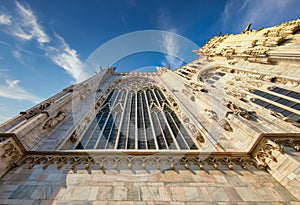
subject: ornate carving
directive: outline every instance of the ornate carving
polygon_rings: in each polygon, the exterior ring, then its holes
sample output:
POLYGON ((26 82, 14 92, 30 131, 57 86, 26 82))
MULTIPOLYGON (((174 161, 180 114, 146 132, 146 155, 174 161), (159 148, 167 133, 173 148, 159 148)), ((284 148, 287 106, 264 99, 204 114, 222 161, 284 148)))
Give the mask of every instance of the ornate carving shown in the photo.
POLYGON ((237 106, 232 102, 230 101, 226 103, 226 107, 230 109, 231 111, 226 113, 226 118, 229 114, 233 114, 239 116, 240 116, 248 120, 252 119, 251 118, 251 114, 254 112, 250 112, 246 110, 243 108, 237 106))
POLYGON ((113 169, 124 169, 125 165, 129 169, 147 169, 149 165, 149 167, 153 168, 153 165, 160 170, 162 166, 160 165, 168 165, 167 169, 176 170, 177 166, 179 169, 182 165, 186 169, 191 169, 191 165, 195 165, 197 167, 201 170, 211 167, 217 169, 221 166, 227 167, 229 169, 234 169, 237 165, 247 170, 247 166, 250 166, 254 164, 253 159, 249 156, 238 157, 218 156, 214 156, 212 155, 208 157, 190 156, 183 157, 174 155, 170 156, 119 156, 114 156, 72 156, 74 157, 66 156, 28 156, 19 164, 29 164, 29 168, 33 168, 34 166, 42 163, 45 170, 49 165, 53 164, 57 164, 57 169, 61 169, 63 166, 68 164, 71 165, 71 169, 83 168, 87 170, 92 169, 99 169, 103 170, 107 169, 111 166, 113 166, 113 169), (92 167, 91 165, 98 165, 92 167))
POLYGON ((245 98, 246 96, 247 95, 243 92, 242 92, 240 88, 236 87, 235 87, 234 83, 230 83, 229 81, 228 85, 227 85, 224 87, 225 93, 239 99, 245 98))
MULTIPOLYGON (((5 159, 8 160, 9 166, 14 166, 14 165, 21 157, 21 153, 17 148, 14 143, 10 140, 7 140, 6 142, 5 140, 0 148, 4 151, 3 152, 1 156, 1 159, 5 159)), ((0 174, 2 174, 1 172, 0 174)))
POLYGON ((166 97, 170 104, 175 110, 179 110, 179 108, 178 104, 174 98, 172 97, 170 93, 166 92, 165 93, 166 97))
POLYGON ((85 128, 86 126, 86 122, 87 124, 86 119, 82 124, 77 126, 72 134, 69 139, 70 139, 71 142, 74 143, 80 138, 80 135, 85 128))
POLYGON ((218 123, 218 125, 222 127, 224 130, 232 132, 233 130, 228 121, 224 119, 219 120, 219 118, 216 112, 212 110, 208 109, 204 109, 205 112, 207 112, 209 118, 213 120, 218 123))
POLYGON ((99 109, 97 108, 100 107, 105 100, 105 97, 101 96, 98 101, 97 101, 95 105, 95 109, 99 109))
POLYGON ((223 119, 219 121, 218 120, 218 124, 222 127, 223 127, 223 129, 227 131, 232 132, 233 130, 228 121, 224 119, 223 119))
POLYGON ((88 90, 84 90, 84 92, 80 95, 80 99, 81 101, 87 98, 89 95, 91 91, 91 89, 86 89, 88 90))
POLYGON ((250 57, 246 58, 247 61, 255 63, 267 64, 271 63, 271 60, 268 58, 263 58, 253 57, 250 57))
POLYGON ((268 56, 268 52, 271 50, 269 48, 261 47, 259 48, 250 48, 243 51, 243 54, 253 57, 264 57, 268 56))
POLYGON ((2 147, 4 151, 4 152, 1 156, 2 159, 9 157, 13 158, 11 159, 15 161, 20 157, 20 153, 19 151, 15 146, 9 139, 3 146, 2 144, 2 147))
POLYGON ((273 155, 273 151, 278 151, 283 154, 284 152, 283 147, 280 145, 270 140, 268 140, 262 145, 260 145, 261 147, 257 153, 256 153, 255 157, 258 161, 257 166, 259 169, 264 169, 268 168, 268 164, 272 161, 277 162, 277 160, 275 156, 273 155))
POLYGON ((188 89, 195 95, 197 95, 201 92, 207 92, 207 90, 204 84, 196 83, 194 82, 190 82, 188 85, 187 83, 183 85, 188 89))
POLYGON ((218 121, 219 119, 217 113, 215 111, 208 109, 204 109, 204 111, 208 113, 208 116, 209 118, 215 120, 213 121, 218 121))
POLYGON ((205 140, 202 134, 198 131, 194 136, 196 140, 200 143, 204 143, 205 141, 205 140))
POLYGON ((294 150, 299 152, 300 150, 300 139, 292 138, 289 138, 285 139, 275 139, 273 140, 275 143, 285 147, 290 147, 294 148, 294 150))
POLYGON ((276 112, 271 109, 268 109, 269 113, 273 116, 274 116, 279 119, 284 120, 282 121, 288 122, 297 127, 300 128, 300 124, 294 121, 290 118, 289 117, 285 117, 283 114, 276 112))
POLYGON ((222 55, 226 57, 230 57, 237 52, 235 50, 234 48, 223 48, 220 53, 222 55))
POLYGON ((54 127, 66 117, 66 112, 64 111, 60 111, 55 115, 57 116, 53 117, 46 122, 43 127, 43 129, 50 129, 54 127))
POLYGON ((25 114, 25 118, 28 119, 29 119, 38 114, 42 112, 40 111, 42 111, 51 106, 51 104, 55 101, 51 100, 49 100, 41 104, 37 107, 35 107, 26 112, 21 112, 21 114, 25 114))
POLYGON ((161 73, 166 73, 169 69, 165 67, 158 67, 158 72, 161 73))
MULTIPOLYGON (((258 71, 253 71, 237 69, 236 68, 234 69, 223 67, 219 69, 221 70, 221 71, 229 73, 235 73, 240 74, 239 77, 241 79, 243 74, 244 75, 248 77, 247 78, 255 79, 256 80, 261 80, 259 81, 257 81, 247 80, 248 85, 249 84, 251 83, 252 85, 261 87, 263 84, 263 82, 259 82, 262 81, 270 82, 274 83, 274 82, 282 84, 296 87, 297 86, 300 84, 299 80, 297 80, 281 77, 277 74, 269 75, 257 72, 258 71)), ((224 88, 225 90, 228 89, 229 91, 237 89, 232 88, 234 84, 229 84, 232 85, 224 88)), ((229 82, 232 83, 234 82, 229 82)))

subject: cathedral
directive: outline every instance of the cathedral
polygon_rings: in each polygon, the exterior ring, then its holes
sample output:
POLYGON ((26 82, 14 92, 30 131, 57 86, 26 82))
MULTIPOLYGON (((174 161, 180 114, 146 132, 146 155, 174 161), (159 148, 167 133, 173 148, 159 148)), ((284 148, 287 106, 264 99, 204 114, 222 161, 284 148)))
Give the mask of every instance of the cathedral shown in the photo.
POLYGON ((167 204, 171 205, 198 204, 224 205, 229 204, 300 204, 300 23, 300 19, 267 28, 252 31, 249 25, 242 33, 221 35, 213 37, 202 47, 193 51, 200 57, 175 70, 165 67, 158 67, 156 72, 116 72, 114 67, 102 70, 83 82, 69 86, 57 94, 12 118, 0 126, 0 204, 167 204))

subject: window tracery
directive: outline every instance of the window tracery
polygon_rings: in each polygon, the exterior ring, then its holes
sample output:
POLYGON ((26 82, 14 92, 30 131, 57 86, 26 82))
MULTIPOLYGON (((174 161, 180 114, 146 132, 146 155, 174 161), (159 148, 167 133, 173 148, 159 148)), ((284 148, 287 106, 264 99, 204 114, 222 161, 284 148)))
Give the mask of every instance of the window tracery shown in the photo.
MULTIPOLYGON (((300 123, 300 115, 297 114, 298 111, 300 111, 300 104, 296 102, 286 98, 284 98, 284 96, 288 96, 287 94, 293 93, 297 93, 296 92, 276 87, 274 88, 269 88, 269 90, 273 91, 273 92, 281 94, 282 96, 273 95, 273 94, 263 91, 259 90, 251 90, 251 94, 252 93, 262 98, 261 99, 253 98, 252 97, 252 102, 265 108, 273 111, 291 119, 291 120, 295 122, 300 123), (284 108, 289 106, 289 109, 284 108)), ((296 97, 298 96, 296 95, 292 95, 296 97)))
POLYGON ((114 87, 102 105, 98 105, 99 111, 95 118, 78 144, 75 149, 127 149, 144 150, 148 149, 153 150, 157 149, 180 150, 198 150, 197 146, 184 125, 173 110, 178 108, 174 107, 174 103, 171 99, 168 93, 164 93, 165 89, 158 87, 155 83, 142 78, 133 79, 125 79, 121 82, 113 83, 114 87))

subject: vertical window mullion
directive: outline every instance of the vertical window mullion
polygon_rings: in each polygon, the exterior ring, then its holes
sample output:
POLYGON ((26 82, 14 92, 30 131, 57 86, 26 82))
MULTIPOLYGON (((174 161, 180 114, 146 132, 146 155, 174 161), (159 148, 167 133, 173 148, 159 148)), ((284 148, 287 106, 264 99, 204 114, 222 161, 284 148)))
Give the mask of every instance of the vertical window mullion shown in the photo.
MULTIPOLYGON (((85 149, 87 145, 94 133, 97 128, 97 127, 101 120, 103 116, 103 113, 101 113, 101 116, 99 121, 96 120, 96 117, 94 120, 96 121, 95 126, 92 130, 89 136, 85 136, 84 137, 80 142, 82 145, 84 149, 85 149)), ((92 125, 92 123, 89 128, 90 130, 90 128, 92 125)), ((84 134, 87 135, 87 133, 88 131, 84 134)), ((97 115, 99 115, 98 113, 97 115)))
POLYGON ((135 149, 138 149, 138 121, 137 123, 138 119, 137 113, 138 109, 137 107, 138 105, 138 93, 136 90, 135 95, 135 111, 134 115, 135 115, 134 131, 135 139, 134 137, 135 145, 135 149))
POLYGON ((145 105, 145 99, 144 92, 141 92, 141 107, 142 115, 143 127, 144 141, 145 145, 145 149, 148 149, 147 132, 146 134, 146 123, 145 118, 146 120, 145 112, 147 112, 146 108, 144 107, 145 105))
POLYGON ((133 140, 128 136, 133 134, 135 138, 135 108, 136 107, 135 104, 136 96, 134 92, 133 91, 130 101, 130 108, 129 117, 128 126, 127 143, 127 149, 132 149, 132 147, 135 148, 135 139, 133 140), (132 146, 132 145, 132 140, 134 144, 134 146, 132 146))
POLYGON ((148 101, 149 97, 151 100, 151 96, 149 96, 150 94, 148 89, 147 89, 144 94, 145 96, 146 103, 147 109, 148 114, 151 128, 152 136, 148 136, 147 135, 148 139, 151 139, 151 137, 155 140, 154 141, 156 149, 159 149, 158 143, 156 138, 157 136, 156 131, 155 133, 154 125, 150 109, 150 102, 148 101))
POLYGON ((104 140, 102 138, 104 137, 103 134, 103 133, 106 128, 108 122, 111 116, 111 112, 109 112, 107 117, 106 118, 106 119, 102 128, 99 136, 94 146, 94 149, 100 148, 98 147, 102 145, 100 143, 99 145, 100 141, 104 140))
POLYGON ((122 99, 124 103, 123 108, 124 109, 121 116, 120 120, 120 124, 118 130, 116 141, 114 149, 117 149, 118 147, 119 142, 120 140, 120 136, 122 133, 121 134, 122 130, 122 126, 124 126, 123 123, 124 119, 124 115, 126 117, 125 115, 127 107, 127 101, 128 93, 125 89, 124 91, 124 94, 122 95, 122 99), (125 98, 124 100, 124 96, 125 94, 125 98))
MULTIPOLYGON (((162 136, 164 143, 167 149, 169 149, 168 143, 167 143, 165 135, 163 131, 163 128, 162 127, 158 116, 157 113, 153 113, 156 119, 155 119, 160 129, 160 132, 162 136)), ((159 133, 158 131, 157 133, 159 133)))
POLYGON ((107 149, 109 144, 109 142, 112 136, 112 132, 115 126, 115 122, 118 117, 119 113, 116 113, 115 116, 114 115, 112 112, 111 116, 114 116, 113 119, 112 126, 110 128, 109 134, 106 140, 105 147, 103 148, 107 149))
MULTIPOLYGON (((179 135, 178 137, 177 135, 176 141, 179 141, 177 140, 179 136, 180 138, 180 139, 189 150, 189 147, 180 130, 177 124, 174 120, 170 113, 167 111, 166 110, 166 115, 168 115, 167 119, 169 119, 172 121, 168 124, 172 124, 171 123, 175 126, 175 128, 177 131, 179 135)), ((181 146, 183 146, 182 144, 180 147, 179 142, 178 144, 181 150, 181 146)), ((172 128, 171 131, 173 132, 172 128)), ((173 134, 175 134, 174 132, 173 134)))

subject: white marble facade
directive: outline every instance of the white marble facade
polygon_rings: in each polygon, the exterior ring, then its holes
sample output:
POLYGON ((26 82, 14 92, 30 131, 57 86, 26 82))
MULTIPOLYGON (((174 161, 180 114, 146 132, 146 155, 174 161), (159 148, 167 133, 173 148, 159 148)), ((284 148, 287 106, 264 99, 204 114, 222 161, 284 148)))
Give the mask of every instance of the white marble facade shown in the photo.
POLYGON ((69 87, 52 97, 13 118, 0 126, 0 204, 52 203, 57 204, 79 203, 112 204, 281 204, 299 204, 300 142, 300 19, 269 28, 258 30, 247 30, 239 34, 213 37, 207 44, 195 51, 199 55, 198 59, 174 70, 162 67, 152 73, 117 73, 113 67, 99 72, 86 81, 69 87))

